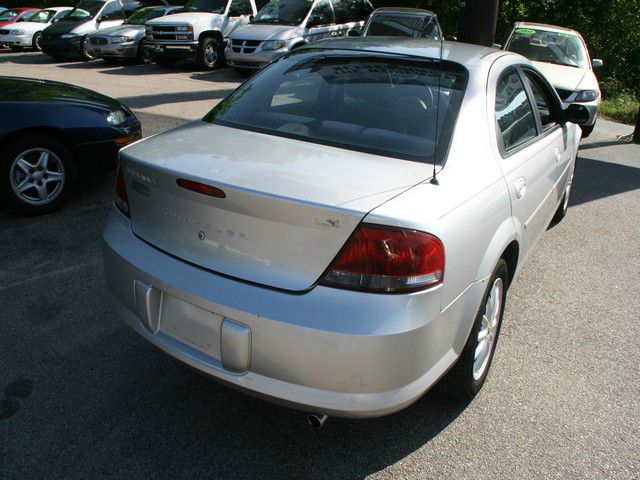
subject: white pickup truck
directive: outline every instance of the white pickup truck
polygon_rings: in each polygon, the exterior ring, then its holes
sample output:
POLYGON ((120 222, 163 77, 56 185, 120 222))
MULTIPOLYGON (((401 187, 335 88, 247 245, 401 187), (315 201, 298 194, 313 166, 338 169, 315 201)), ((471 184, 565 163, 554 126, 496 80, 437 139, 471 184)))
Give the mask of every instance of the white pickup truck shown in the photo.
MULTIPOLYGON (((152 49, 152 54, 156 63, 165 66, 173 65, 179 58, 189 58, 194 59, 206 69, 213 69, 221 65, 224 60, 224 49, 229 34, 237 28, 248 23, 251 17, 257 13, 256 0, 189 0, 181 12, 151 20, 146 23, 145 41, 148 47, 152 49)), ((266 2, 262 0, 257 0, 258 5, 263 6, 266 2)))

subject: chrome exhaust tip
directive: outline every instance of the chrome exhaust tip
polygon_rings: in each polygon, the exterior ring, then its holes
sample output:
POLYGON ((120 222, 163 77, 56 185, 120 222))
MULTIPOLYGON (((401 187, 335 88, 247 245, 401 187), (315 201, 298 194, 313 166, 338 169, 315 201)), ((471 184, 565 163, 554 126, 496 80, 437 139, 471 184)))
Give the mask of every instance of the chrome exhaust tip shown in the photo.
POLYGON ((311 414, 307 416, 307 421, 310 426, 315 429, 321 429, 324 424, 328 418, 328 416, 326 415, 321 415, 311 414))

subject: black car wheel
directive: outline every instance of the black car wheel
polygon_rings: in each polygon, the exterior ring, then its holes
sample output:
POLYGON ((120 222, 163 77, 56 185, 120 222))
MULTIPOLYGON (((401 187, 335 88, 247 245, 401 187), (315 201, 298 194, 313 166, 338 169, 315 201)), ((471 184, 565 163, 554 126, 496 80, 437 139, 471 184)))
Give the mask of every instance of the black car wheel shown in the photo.
POLYGON ((89 42, 87 38, 84 38, 81 45, 81 55, 84 60, 91 61, 96 59, 98 57, 96 57, 90 52, 89 47, 89 42))
POLYGON ((223 51, 222 46, 216 38, 208 37, 200 41, 198 52, 198 60, 201 65, 208 70, 212 70, 222 65, 223 61, 223 51))
POLYGON ((0 168, 1 172, 0 193, 15 208, 25 213, 35 215, 49 213, 59 209, 66 200, 76 181, 76 167, 72 154, 64 144, 54 137, 47 135, 32 135, 20 137, 10 142, 0 153, 1 164, 0 168))
POLYGON ((150 64, 153 58, 151 49, 147 45, 145 42, 140 42, 138 49, 137 58, 138 62, 144 64, 150 64))
POLYGON ((32 45, 34 50, 39 51, 41 51, 42 33, 43 32, 36 32, 33 38, 32 45))
POLYGON ((508 284, 508 273, 506 261, 500 259, 494 270, 489 282, 466 345, 456 363, 442 380, 441 385, 444 391, 449 397, 462 401, 470 401, 480 391, 487 377, 493 358, 501 325, 506 299, 506 291, 508 284))

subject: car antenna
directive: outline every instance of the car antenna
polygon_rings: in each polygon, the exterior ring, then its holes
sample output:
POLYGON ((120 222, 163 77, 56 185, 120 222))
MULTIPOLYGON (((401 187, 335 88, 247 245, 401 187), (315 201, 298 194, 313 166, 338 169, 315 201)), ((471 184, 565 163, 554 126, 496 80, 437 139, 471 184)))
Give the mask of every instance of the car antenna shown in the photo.
POLYGON ((439 185, 439 182, 436 176, 436 164, 438 149, 438 136, 440 96, 442 70, 443 50, 444 38, 440 35, 439 61, 438 76, 437 102, 436 105, 435 130, 434 148, 433 161, 433 174, 429 184, 435 185, 439 185))

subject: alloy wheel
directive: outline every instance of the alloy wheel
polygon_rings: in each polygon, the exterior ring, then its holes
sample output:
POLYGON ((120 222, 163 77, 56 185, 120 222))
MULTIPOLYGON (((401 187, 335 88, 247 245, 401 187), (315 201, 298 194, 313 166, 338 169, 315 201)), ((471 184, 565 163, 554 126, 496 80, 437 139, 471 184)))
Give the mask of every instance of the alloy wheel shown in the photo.
POLYGON ((486 302, 485 311, 482 317, 481 324, 477 338, 477 346, 475 352, 473 368, 473 377, 476 381, 481 378, 487 370, 495 342, 497 337, 503 300, 504 284, 502 278, 499 277, 495 279, 486 302))
POLYGON ((213 44, 208 44, 205 49, 204 54, 204 58, 207 65, 207 66, 212 67, 216 65, 218 58, 218 54, 217 50, 213 44))
POLYGON ((33 148, 23 152, 16 157, 12 163, 9 171, 11 187, 15 194, 22 202, 32 205, 46 205, 55 200, 63 191, 65 180, 65 169, 60 157, 50 150, 43 148, 33 148))

